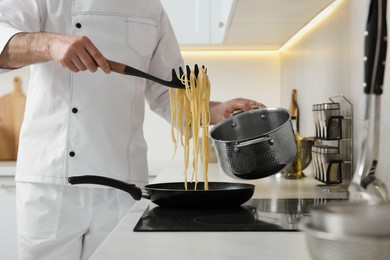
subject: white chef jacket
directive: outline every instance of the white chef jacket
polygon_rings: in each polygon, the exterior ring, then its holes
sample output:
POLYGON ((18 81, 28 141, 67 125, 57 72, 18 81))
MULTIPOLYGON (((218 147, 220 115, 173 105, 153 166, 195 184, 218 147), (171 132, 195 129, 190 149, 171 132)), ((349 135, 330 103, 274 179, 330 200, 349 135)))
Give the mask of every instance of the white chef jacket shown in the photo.
MULTIPOLYGON (((140 78, 112 73, 108 75, 99 70, 95 73, 87 72, 73 73, 52 62, 31 65, 31 74, 28 90, 25 115, 21 131, 16 177, 16 181, 22 181, 59 184, 67 184, 67 176, 88 175, 101 175, 141 185, 147 183, 147 147, 143 134, 144 108, 146 99, 152 109, 168 121, 170 116, 168 88, 140 78)), ((177 41, 166 14, 158 0, 55 0, 1 0, 0 5, 0 50, 2 51, 11 37, 19 32, 54 32, 62 34, 87 35, 106 58, 121 62, 159 77, 170 79, 172 68, 177 68, 183 64, 177 41)))

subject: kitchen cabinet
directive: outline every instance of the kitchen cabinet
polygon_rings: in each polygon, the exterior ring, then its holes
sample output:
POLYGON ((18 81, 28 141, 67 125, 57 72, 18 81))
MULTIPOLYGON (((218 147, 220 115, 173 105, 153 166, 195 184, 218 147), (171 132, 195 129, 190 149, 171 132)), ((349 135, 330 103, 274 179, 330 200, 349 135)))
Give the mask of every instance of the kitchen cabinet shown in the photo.
POLYGON ((8 259, 10 260, 17 259, 17 248, 16 225, 16 201, 15 186, 15 182, 13 177, 7 177, 1 176, 0 179, 0 218, 0 243, 1 247, 0 252, 0 259, 8 259))
POLYGON ((180 1, 172 0, 161 0, 162 3, 167 12, 177 37, 179 44, 184 45, 194 45, 198 44, 202 45, 207 44, 220 44, 223 42, 231 14, 231 11, 235 1, 233 0, 184 0, 180 1))

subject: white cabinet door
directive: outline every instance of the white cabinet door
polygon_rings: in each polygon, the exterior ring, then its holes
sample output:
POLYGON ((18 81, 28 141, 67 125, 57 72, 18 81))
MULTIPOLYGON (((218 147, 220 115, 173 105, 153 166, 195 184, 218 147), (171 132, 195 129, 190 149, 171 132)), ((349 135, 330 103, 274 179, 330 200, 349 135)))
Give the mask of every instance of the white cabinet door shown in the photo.
POLYGON ((4 177, 0 177, 0 249, 0 259, 17 260, 17 249, 16 226, 16 202, 15 185, 14 180, 10 181, 10 178, 4 177))
POLYGON ((162 4, 167 12, 172 25, 180 45, 194 45, 217 44, 223 43, 231 18, 233 9, 235 5, 235 0, 161 0, 162 4))
POLYGON ((210 39, 209 20, 209 0, 161 0, 162 3, 168 15, 178 40, 179 44, 200 44, 209 43, 210 39))
POLYGON ((226 33, 229 28, 232 17, 232 13, 235 5, 236 0, 210 0, 210 10, 209 14, 210 18, 209 19, 210 37, 209 44, 220 44, 224 43, 226 33))

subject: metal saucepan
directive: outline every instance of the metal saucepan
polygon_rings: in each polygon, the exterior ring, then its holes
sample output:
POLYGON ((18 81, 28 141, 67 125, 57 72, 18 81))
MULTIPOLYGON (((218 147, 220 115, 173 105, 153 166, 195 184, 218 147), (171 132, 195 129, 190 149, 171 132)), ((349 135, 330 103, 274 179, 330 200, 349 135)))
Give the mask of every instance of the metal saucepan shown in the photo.
POLYGON ((297 153, 297 146, 295 138, 290 114, 286 109, 280 108, 259 108, 237 114, 226 119, 219 123, 211 129, 210 135, 213 141, 216 150, 219 163, 224 172, 231 177, 242 179, 257 179, 266 177, 274 174, 280 172, 292 163, 297 153))
POLYGON ((320 206, 314 207, 311 213, 311 222, 314 227, 320 230, 336 234, 365 236, 390 237, 390 201, 384 201, 368 203, 360 201, 358 202, 353 202, 348 201, 344 202, 335 202, 320 206))
POLYGON ((204 183, 198 182, 196 191, 194 188, 195 183, 188 183, 188 190, 184 190, 184 182, 161 183, 146 185, 144 191, 135 185, 107 177, 90 175, 69 177, 68 182, 73 185, 76 184, 96 184, 119 189, 128 193, 136 200, 143 198, 149 199, 154 203, 162 207, 181 208, 197 208, 236 207, 248 201, 253 195, 255 188, 253 184, 218 182, 209 182, 209 189, 204 191, 204 183))

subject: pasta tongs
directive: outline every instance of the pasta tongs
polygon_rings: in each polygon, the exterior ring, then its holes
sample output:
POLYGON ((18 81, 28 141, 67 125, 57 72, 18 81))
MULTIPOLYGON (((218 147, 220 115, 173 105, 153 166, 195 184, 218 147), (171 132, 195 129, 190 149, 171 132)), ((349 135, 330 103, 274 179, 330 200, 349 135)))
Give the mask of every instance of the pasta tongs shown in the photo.
MULTIPOLYGON (((109 60, 108 61, 108 62, 111 68, 111 70, 117 73, 139 77, 151 80, 160 84, 163 85, 174 88, 185 88, 185 86, 182 81, 181 78, 183 74, 183 71, 181 67, 179 69, 179 77, 177 74, 175 70, 176 69, 172 69, 172 80, 170 81, 164 80, 155 76, 149 74, 124 64, 117 62, 109 60)), ((188 67, 187 72, 189 69, 188 67)))

